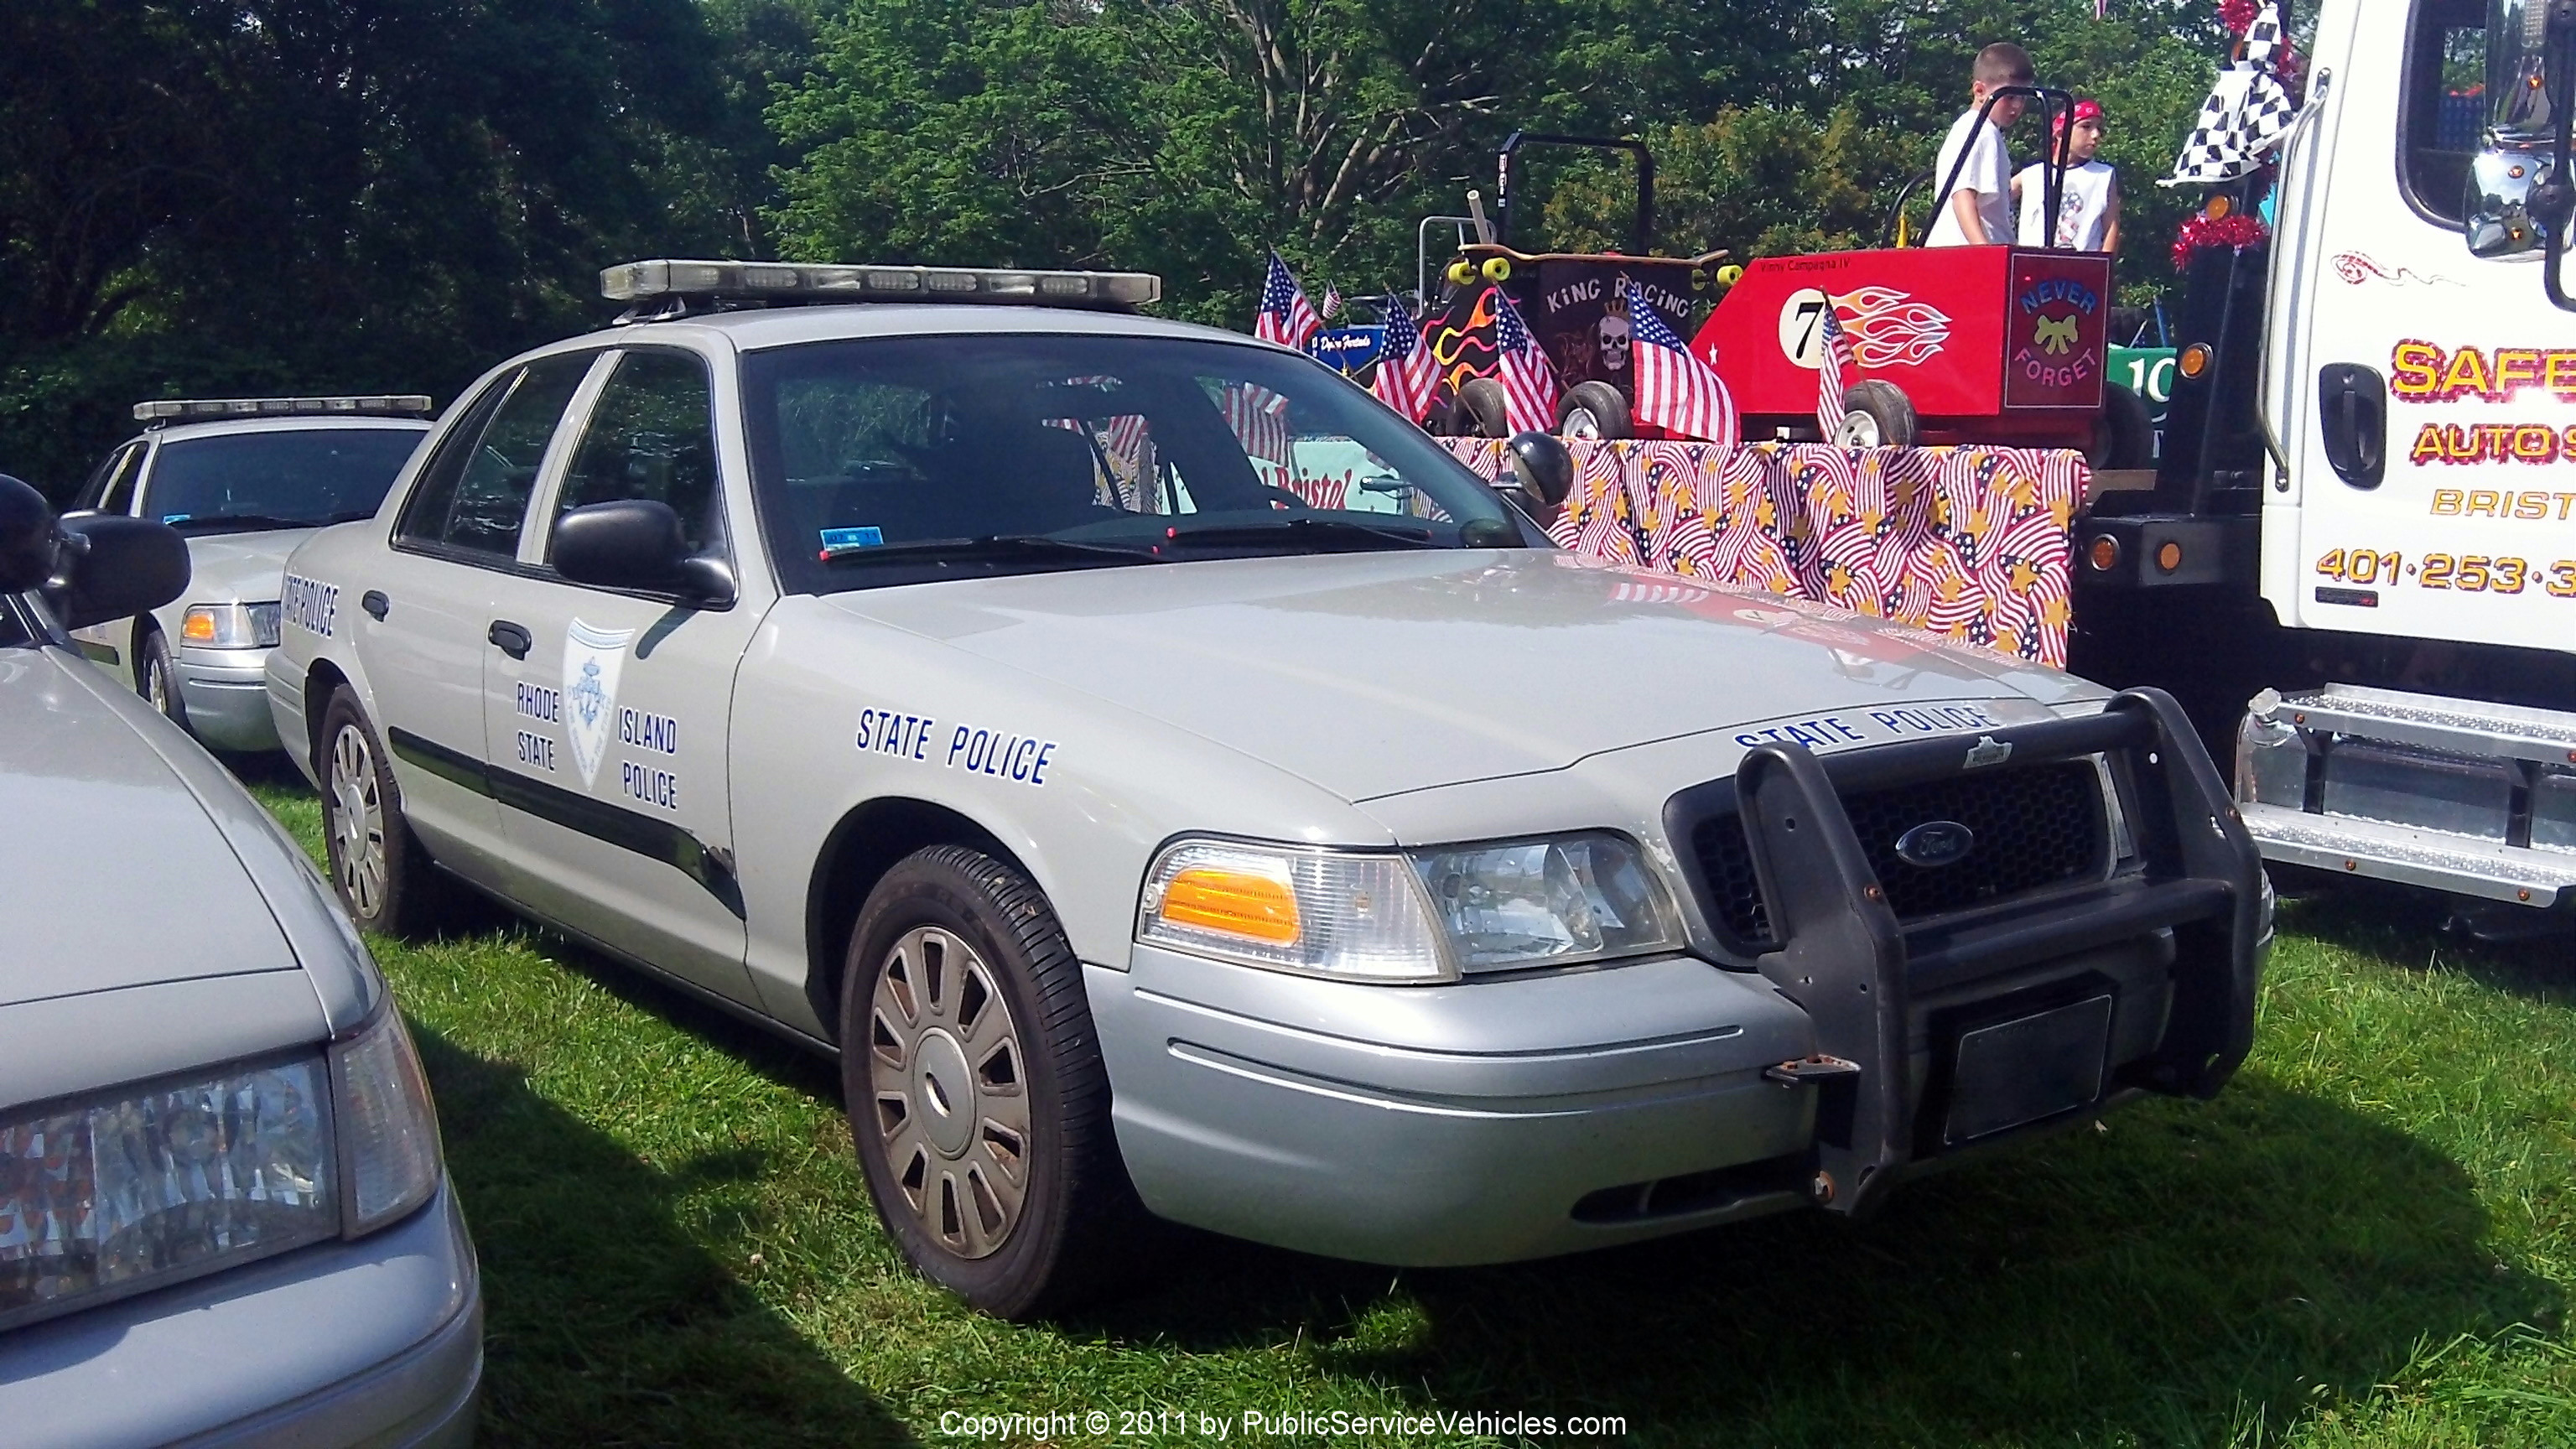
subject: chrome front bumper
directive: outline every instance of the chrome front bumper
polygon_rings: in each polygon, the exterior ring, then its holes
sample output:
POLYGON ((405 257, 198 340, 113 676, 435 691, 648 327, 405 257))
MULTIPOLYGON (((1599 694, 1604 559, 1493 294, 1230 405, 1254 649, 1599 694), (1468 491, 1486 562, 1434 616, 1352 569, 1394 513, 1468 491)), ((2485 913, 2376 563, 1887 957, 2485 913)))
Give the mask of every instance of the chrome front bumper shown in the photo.
POLYGON ((191 733, 211 748, 241 752, 264 752, 282 748, 267 695, 264 671, 272 649, 208 649, 182 647, 177 650, 179 688, 191 733))

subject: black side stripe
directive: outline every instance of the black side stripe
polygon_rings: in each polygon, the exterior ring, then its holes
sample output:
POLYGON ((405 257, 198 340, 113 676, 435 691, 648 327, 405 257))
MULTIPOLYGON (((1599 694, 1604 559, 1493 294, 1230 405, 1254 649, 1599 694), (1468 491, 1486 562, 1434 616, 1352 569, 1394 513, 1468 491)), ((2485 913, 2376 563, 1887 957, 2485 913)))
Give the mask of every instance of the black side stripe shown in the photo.
POLYGON ((616 806, 510 770, 498 768, 398 727, 386 732, 390 749, 406 762, 499 803, 671 866, 695 880, 739 919, 746 914, 738 883, 725 863, 690 832, 673 823, 616 806))

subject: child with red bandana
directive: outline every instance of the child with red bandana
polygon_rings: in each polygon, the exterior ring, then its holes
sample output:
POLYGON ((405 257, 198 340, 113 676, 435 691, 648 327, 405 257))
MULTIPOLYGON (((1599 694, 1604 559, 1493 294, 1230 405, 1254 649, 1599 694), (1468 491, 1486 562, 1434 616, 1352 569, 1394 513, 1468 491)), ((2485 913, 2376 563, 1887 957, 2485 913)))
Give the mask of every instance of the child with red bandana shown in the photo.
MULTIPOLYGON (((2045 162, 2024 167, 2012 180, 2012 189, 2019 206, 2018 242, 2025 248, 2055 247, 2098 252, 2115 252, 2118 246, 2120 197, 2115 168, 2095 158, 2103 136, 2103 111, 2096 100, 2075 101, 2060 208, 2053 234, 2042 215, 2046 205, 2045 162)), ((2068 116, 2062 112, 2056 119, 2051 142, 2052 154, 2057 137, 2069 134, 2068 116)))

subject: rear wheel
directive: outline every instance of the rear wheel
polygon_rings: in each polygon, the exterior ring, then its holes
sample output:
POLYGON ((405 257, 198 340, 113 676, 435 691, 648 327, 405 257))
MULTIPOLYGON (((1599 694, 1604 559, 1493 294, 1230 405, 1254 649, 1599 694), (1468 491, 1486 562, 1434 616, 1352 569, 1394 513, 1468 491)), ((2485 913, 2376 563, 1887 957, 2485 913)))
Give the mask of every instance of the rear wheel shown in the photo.
POLYGON ((1142 1216, 1111 1136, 1109 1085, 1074 953, 1044 895, 1020 871, 971 848, 943 844, 900 861, 872 891, 852 931, 845 964, 839 1024, 843 1086, 855 1143, 879 1216, 913 1267, 981 1311, 1018 1320, 1055 1312, 1102 1286, 1124 1266, 1142 1216))
POLYGON ((1566 392, 1560 405, 1556 431, 1562 437, 1581 439, 1617 440, 1633 437, 1629 401, 1613 384, 1599 381, 1588 381, 1577 384, 1566 392))
POLYGON ((1919 427, 1914 407, 1902 389, 1891 383, 1867 378, 1846 389, 1844 421, 1831 442, 1846 448, 1898 448, 1914 446, 1919 427))
POLYGON ((2092 446, 2086 450, 2089 464, 2097 471, 2135 470, 2153 466, 2153 424, 2146 402, 2137 392, 2120 383, 2105 383, 2103 407, 2096 422, 2092 446))
POLYGON ((1458 395, 1458 405, 1461 415, 1462 431, 1468 435, 1499 439, 1511 436, 1508 395, 1502 383, 1492 378, 1472 378, 1461 384, 1458 395))
POLYGON ((358 928, 398 936, 423 936, 437 929, 452 904, 451 890, 403 819, 400 791, 382 747, 351 689, 343 685, 333 692, 324 714, 316 772, 322 783, 326 852, 332 884, 358 928))

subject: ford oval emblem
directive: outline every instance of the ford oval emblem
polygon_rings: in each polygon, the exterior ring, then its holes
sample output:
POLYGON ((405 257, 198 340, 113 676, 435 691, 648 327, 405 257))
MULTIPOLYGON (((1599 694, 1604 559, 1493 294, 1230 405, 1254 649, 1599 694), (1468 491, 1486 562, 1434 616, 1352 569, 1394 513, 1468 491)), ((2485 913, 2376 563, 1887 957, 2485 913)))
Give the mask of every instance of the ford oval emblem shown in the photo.
POLYGON ((1899 837, 1895 844, 1895 852, 1901 860, 1916 867, 1928 869, 1952 865, 1965 858, 1973 848, 1975 838, 1970 828, 1959 822, 1935 819, 1915 826, 1899 837))

